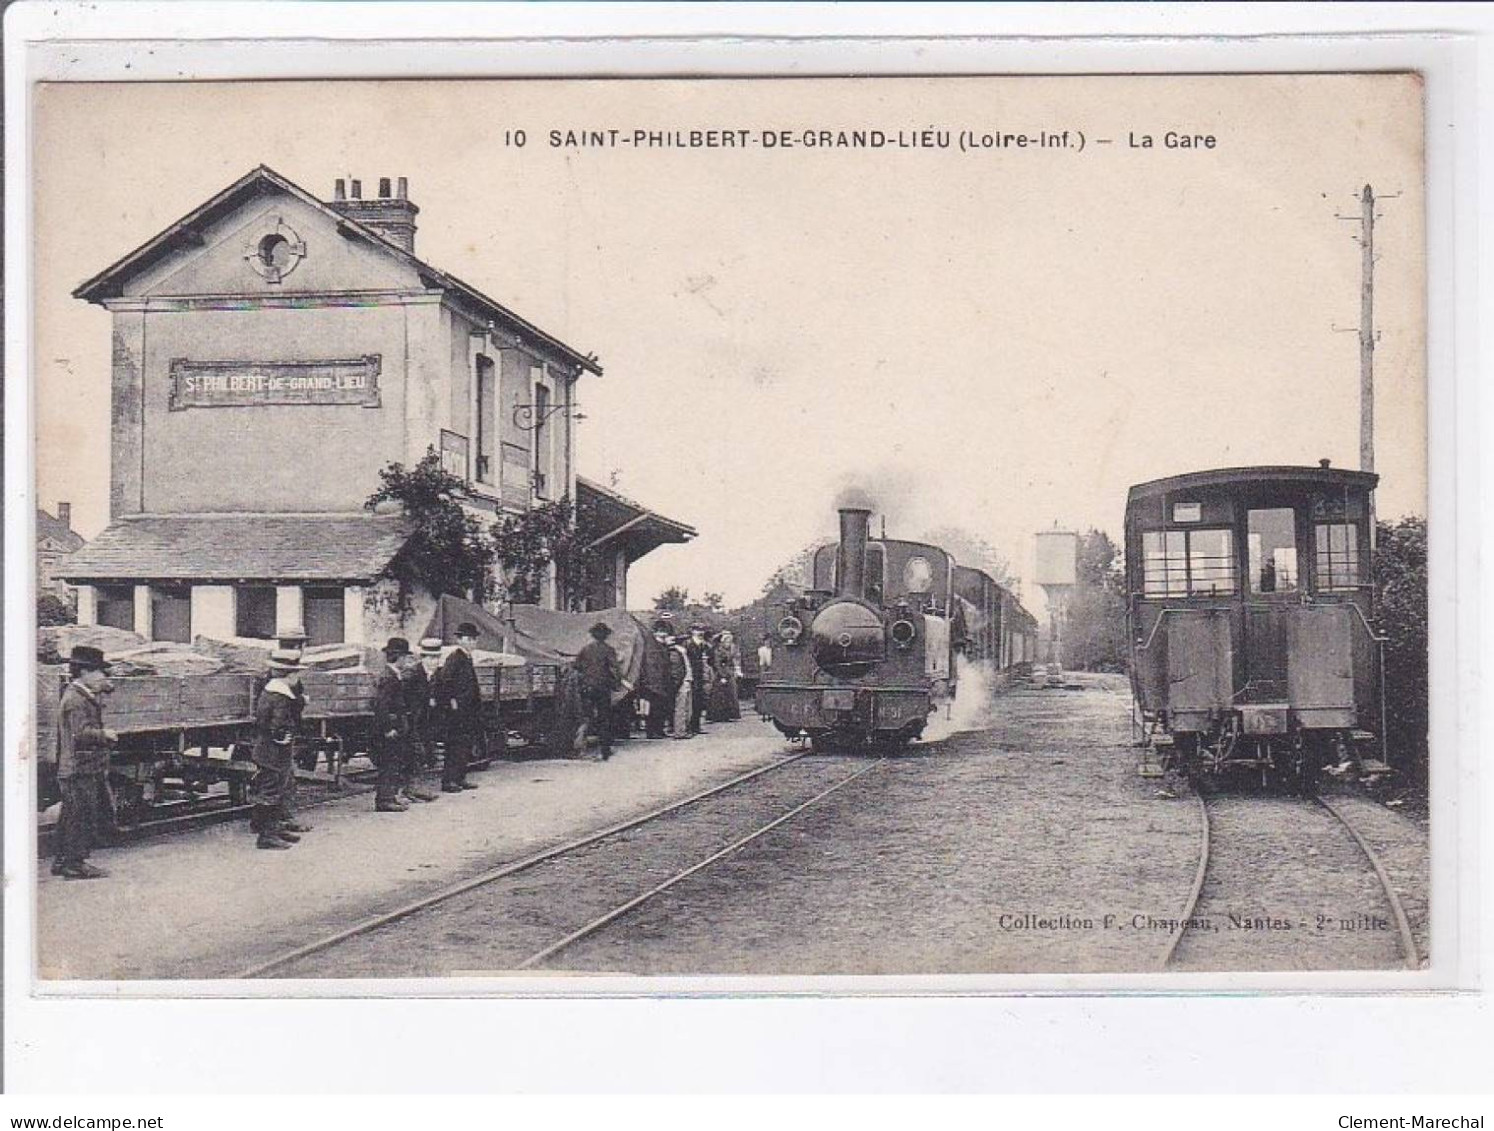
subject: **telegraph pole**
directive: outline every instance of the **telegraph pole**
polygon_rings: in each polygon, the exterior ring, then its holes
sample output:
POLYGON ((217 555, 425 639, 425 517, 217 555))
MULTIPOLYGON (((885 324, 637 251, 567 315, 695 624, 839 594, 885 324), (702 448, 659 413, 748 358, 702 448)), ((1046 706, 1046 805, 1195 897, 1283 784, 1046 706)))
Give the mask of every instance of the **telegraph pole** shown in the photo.
POLYGON ((1374 340, 1373 313, 1373 290, 1374 252, 1373 239, 1375 198, 1371 185, 1365 184, 1362 195, 1361 241, 1362 253, 1361 315, 1359 328, 1361 369, 1360 410, 1360 469, 1367 472, 1374 472, 1374 393, 1373 370, 1374 340))

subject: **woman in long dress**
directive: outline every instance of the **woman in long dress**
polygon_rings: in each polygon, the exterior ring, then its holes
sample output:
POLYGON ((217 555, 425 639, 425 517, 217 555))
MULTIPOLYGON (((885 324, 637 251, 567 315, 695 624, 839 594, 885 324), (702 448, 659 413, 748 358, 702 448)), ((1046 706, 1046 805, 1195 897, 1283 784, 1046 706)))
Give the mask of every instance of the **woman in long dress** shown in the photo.
POLYGON ((715 679, 709 700, 708 719, 714 722, 733 721, 741 718, 738 690, 738 681, 742 675, 740 652, 734 640, 733 633, 728 630, 722 632, 716 642, 713 657, 715 679))

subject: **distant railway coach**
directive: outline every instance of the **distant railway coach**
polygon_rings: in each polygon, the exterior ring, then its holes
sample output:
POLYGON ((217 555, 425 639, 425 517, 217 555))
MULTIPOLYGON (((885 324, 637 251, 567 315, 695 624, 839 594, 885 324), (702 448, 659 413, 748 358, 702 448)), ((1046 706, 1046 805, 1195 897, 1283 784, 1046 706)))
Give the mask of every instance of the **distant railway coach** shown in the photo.
POLYGON ((1126 568, 1132 688, 1145 725, 1170 762, 1192 771, 1220 772, 1237 768, 1287 776, 1309 786, 1326 762, 1377 749, 1382 734, 1382 644, 1372 627, 1370 501, 1376 475, 1330 468, 1325 461, 1321 467, 1261 467, 1205 471, 1137 485, 1129 493, 1126 518, 1126 568))

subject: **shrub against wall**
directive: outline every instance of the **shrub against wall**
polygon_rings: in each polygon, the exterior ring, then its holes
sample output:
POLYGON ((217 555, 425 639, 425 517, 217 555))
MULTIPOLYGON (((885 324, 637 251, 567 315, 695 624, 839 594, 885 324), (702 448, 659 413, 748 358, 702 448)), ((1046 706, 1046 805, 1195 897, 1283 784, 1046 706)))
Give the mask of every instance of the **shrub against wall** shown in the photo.
POLYGON ((1392 522, 1379 521, 1373 571, 1376 594, 1376 628, 1387 638, 1384 647, 1387 747, 1391 763, 1414 783, 1425 786, 1428 773, 1428 733, 1429 713, 1427 548, 1425 519, 1411 517, 1392 522))
POLYGON ((418 464, 409 469, 396 461, 380 471, 381 486, 365 502, 370 511, 390 502, 399 504, 412 527, 412 535, 379 576, 395 583, 389 599, 398 613, 410 613, 415 591, 420 587, 435 595, 446 594, 482 600, 494 559, 494 548, 477 518, 462 507, 458 500, 465 487, 464 481, 442 469, 439 456, 432 446, 418 464))
POLYGON ((45 592, 37 597, 37 622, 39 626, 57 626, 77 623, 77 611, 70 602, 53 593, 45 592))

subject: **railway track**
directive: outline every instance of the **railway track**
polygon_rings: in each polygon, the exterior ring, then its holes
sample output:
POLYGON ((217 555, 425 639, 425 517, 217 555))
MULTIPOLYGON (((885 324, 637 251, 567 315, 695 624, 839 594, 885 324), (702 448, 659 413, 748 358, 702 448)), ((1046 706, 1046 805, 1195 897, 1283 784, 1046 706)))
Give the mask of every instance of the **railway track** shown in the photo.
POLYGON ((795 754, 648 813, 493 869, 352 925, 244 970, 238 977, 339 977, 386 974, 515 972, 540 968, 570 947, 598 933, 677 884, 730 857, 883 764, 883 760, 810 757, 807 752, 795 754))
POLYGON ((1215 795, 1212 801, 1194 792, 1199 820, 1199 860, 1190 890, 1162 956, 1160 966, 1203 969, 1334 969, 1383 968, 1397 959, 1407 969, 1420 969, 1421 956, 1404 904, 1379 854, 1343 810, 1317 794, 1308 799, 1277 797, 1215 795), (1233 940, 1248 939, 1251 951, 1235 964, 1233 940), (1364 882, 1364 864, 1375 878, 1372 885, 1364 882), (1350 875, 1354 859, 1360 864, 1359 875, 1350 875), (1339 830, 1337 845, 1325 832, 1339 830), (1375 911, 1366 906, 1371 899, 1382 905, 1375 911), (1387 935, 1395 938, 1394 950, 1387 946, 1387 935))

